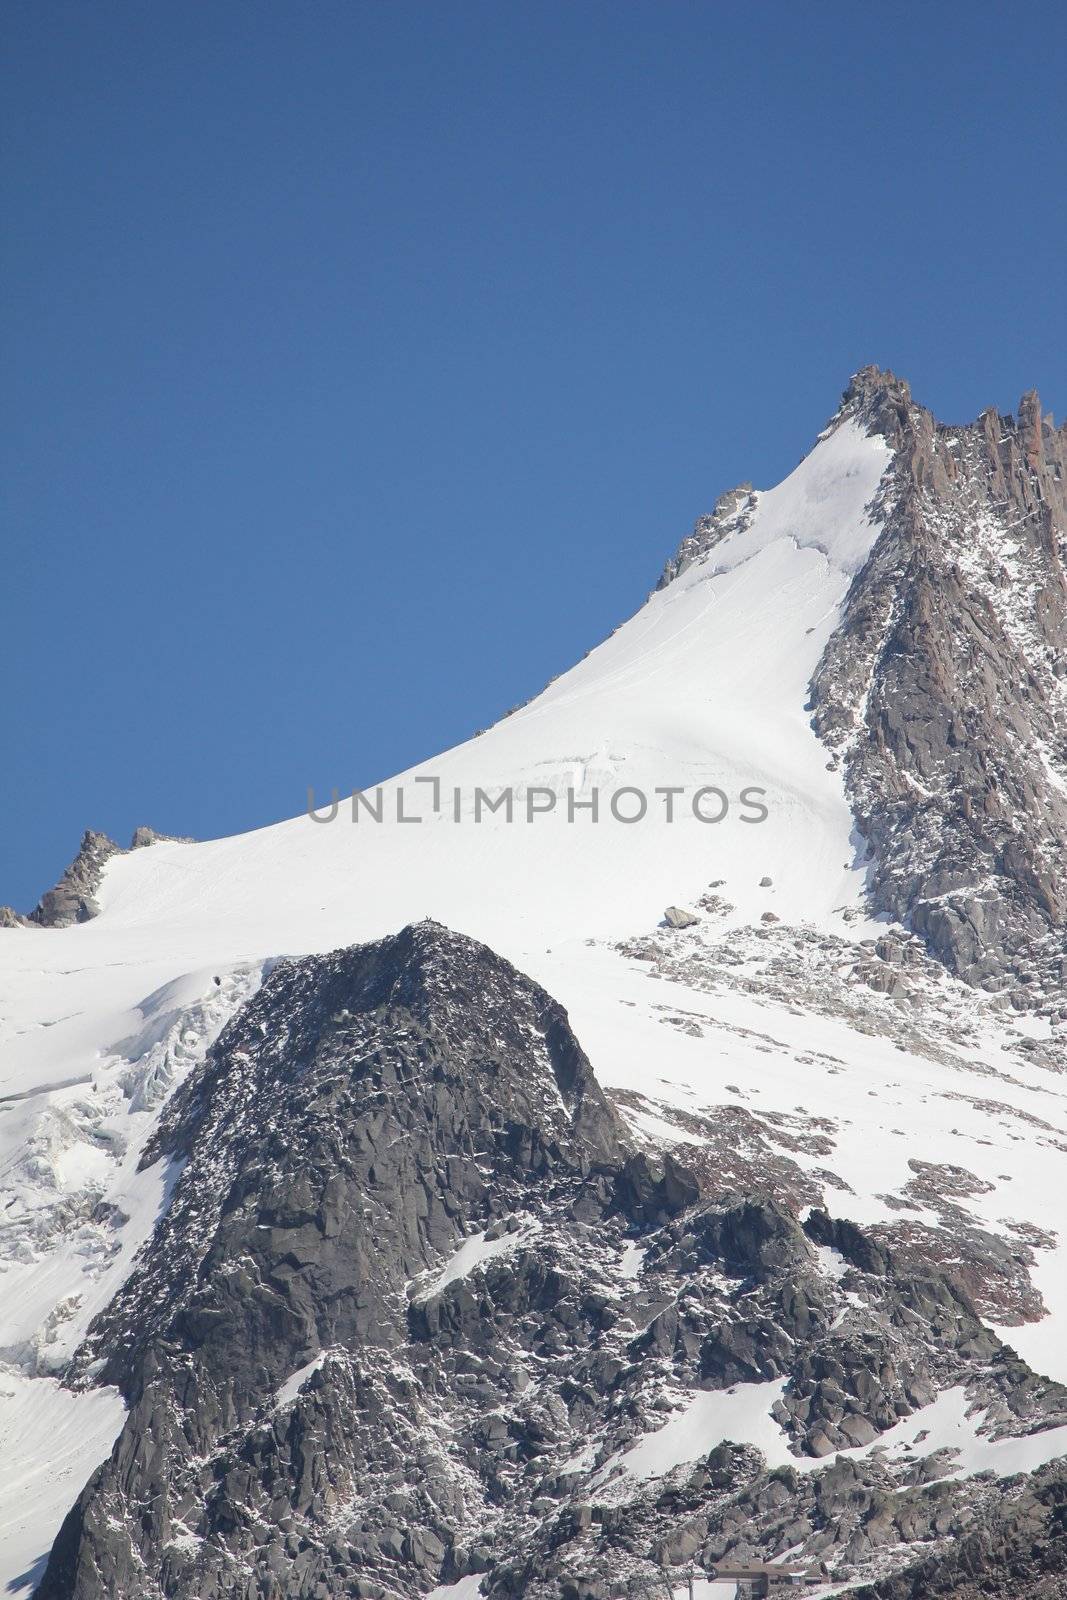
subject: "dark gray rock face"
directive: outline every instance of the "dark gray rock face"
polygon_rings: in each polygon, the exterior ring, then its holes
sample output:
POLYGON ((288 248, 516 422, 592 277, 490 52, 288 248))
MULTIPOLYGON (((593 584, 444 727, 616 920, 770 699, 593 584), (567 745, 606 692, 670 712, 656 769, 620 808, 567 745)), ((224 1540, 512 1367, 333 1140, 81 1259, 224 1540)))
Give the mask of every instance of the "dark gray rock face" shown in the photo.
POLYGON ((899 1575, 857 1591, 857 1600, 992 1600, 1062 1600, 1067 1590, 1067 1472, 1061 1462, 1042 1469, 999 1505, 995 1515, 977 1516, 963 1538, 953 1541, 948 1551, 919 1562, 899 1575))
POLYGON ((812 683, 813 726, 844 768, 849 797, 872 854, 873 907, 913 927, 947 967, 974 982, 1012 972, 1059 983, 1067 919, 1067 570, 1067 427, 1055 428, 1033 393, 1023 396, 1017 419, 988 411, 969 427, 945 427, 912 400, 907 384, 870 367, 854 378, 839 413, 883 434, 896 452, 875 507, 883 529, 847 600, 844 621, 827 646, 812 683))
POLYGON ((314 1265, 314 1292, 290 1286, 283 1298, 304 1342, 275 1352, 279 1380, 301 1363, 285 1361, 337 1341, 395 1341, 405 1319, 382 1307, 402 1284, 460 1243, 470 1217, 511 1215, 532 1175, 564 1174, 584 1184, 597 1160, 618 1166, 626 1139, 558 1005, 485 948, 427 922, 380 943, 279 966, 221 1036, 205 1068, 176 1095, 144 1160, 165 1154, 188 1163, 139 1275, 108 1308, 83 1351, 83 1363, 107 1351, 104 1378, 135 1394, 144 1350, 165 1328, 199 1350, 217 1345, 227 1364, 238 1359, 250 1369, 276 1345, 282 1308, 272 1274, 292 1277, 291 1264, 314 1265), (227 1288, 221 1264, 245 1253, 263 1289, 227 1288), (321 1298, 331 1307, 325 1322, 312 1304, 321 1298))
POLYGON ((754 1446, 711 1438, 705 1455, 645 1484, 625 1471, 625 1452, 664 1422, 681 1397, 742 1382, 768 1384, 782 1436, 799 1462, 861 1447, 956 1383, 1011 1431, 1039 1430, 1067 1416, 1067 1395, 1036 1377, 995 1338, 948 1279, 913 1267, 854 1224, 813 1212, 803 1227, 787 1204, 766 1194, 731 1194, 677 1157, 634 1152, 557 1002, 483 946, 428 923, 374 944, 278 965, 171 1103, 146 1162, 166 1155, 183 1163, 169 1209, 119 1295, 92 1327, 68 1381, 119 1383, 131 1406, 121 1437, 65 1521, 38 1593, 42 1600, 226 1600, 414 1596, 475 1572, 492 1600, 548 1600, 646 1590, 684 1563, 767 1559, 795 1547, 846 1572, 878 1551, 965 1528, 974 1493, 925 1462, 842 1459, 818 1472, 771 1471, 754 1446))
MULTIPOLYGON (((487 950, 426 923, 381 944, 280 966, 223 1035, 205 1067, 173 1104, 149 1160, 164 1152, 186 1163, 169 1211, 134 1277, 93 1330, 78 1363, 123 1386, 133 1408, 115 1452, 62 1535, 41 1593, 138 1595, 146 1568, 166 1594, 315 1593, 322 1550, 301 1564, 278 1531, 269 1559, 288 1572, 285 1589, 233 1588, 232 1554, 248 1545, 247 1506, 266 1518, 325 1514, 337 1473, 353 1491, 369 1471, 386 1484, 401 1464, 407 1478, 434 1440, 413 1444, 409 1409, 421 1380, 397 1353, 432 1313, 408 1305, 407 1284, 454 1252, 468 1232, 507 1226, 527 1201, 573 1222, 606 1214, 626 1155, 626 1140, 557 1004, 487 950), (328 1390, 326 1417, 316 1420, 313 1484, 294 1463, 311 1445, 291 1411, 271 1421, 274 1392, 304 1363, 327 1349, 342 1352, 342 1364, 311 1384, 328 1390), (176 1535, 191 1519, 204 1543, 195 1562, 176 1535), (220 1449, 235 1455, 228 1488, 215 1478, 220 1449), (308 1588, 300 1573, 311 1564, 317 1574, 308 1588)), ((413 1491, 428 1521, 405 1533, 382 1556, 436 1569, 443 1559, 442 1524, 463 1502, 462 1475, 444 1457, 431 1477, 442 1503, 433 1510, 422 1487, 413 1491)), ((549 1311, 573 1286, 568 1276, 531 1258, 516 1282, 514 1316, 549 1311)), ((598 1313, 578 1308, 578 1325, 598 1313)))

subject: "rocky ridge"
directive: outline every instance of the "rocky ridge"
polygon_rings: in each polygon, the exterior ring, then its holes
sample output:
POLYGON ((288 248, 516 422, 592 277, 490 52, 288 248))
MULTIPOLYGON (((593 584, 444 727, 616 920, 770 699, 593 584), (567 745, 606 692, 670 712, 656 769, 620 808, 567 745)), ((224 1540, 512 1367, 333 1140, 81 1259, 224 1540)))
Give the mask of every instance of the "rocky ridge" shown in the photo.
POLYGON ((134 831, 129 848, 125 849, 104 833, 86 829, 77 853, 55 886, 44 894, 33 911, 25 916, 8 906, 0 906, 0 928, 30 927, 61 928, 87 921, 98 914, 99 908, 95 898, 106 863, 114 856, 149 846, 163 840, 173 840, 175 836, 158 833, 146 826, 140 826, 134 831))
POLYGON ((987 411, 969 427, 946 426, 913 401, 906 382, 869 367, 852 380, 839 413, 883 434, 895 452, 876 507, 882 530, 813 678, 811 703, 815 730, 842 767, 857 823, 869 846, 871 906, 921 933, 933 955, 970 981, 1003 987, 1009 977, 1026 983, 1040 966, 1055 966, 1060 979, 1067 977, 1067 905, 1062 868, 1067 838, 1067 425, 1056 428, 1034 392, 1023 396, 1017 418, 987 411))

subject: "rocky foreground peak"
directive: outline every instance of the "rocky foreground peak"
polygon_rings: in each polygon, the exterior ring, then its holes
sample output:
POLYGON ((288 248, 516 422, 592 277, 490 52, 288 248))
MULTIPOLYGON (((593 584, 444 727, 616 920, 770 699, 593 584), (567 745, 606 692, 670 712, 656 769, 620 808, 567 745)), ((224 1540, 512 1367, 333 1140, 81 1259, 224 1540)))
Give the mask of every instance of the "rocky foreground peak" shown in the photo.
MULTIPOLYGON (((65 1521, 38 1590, 39 1600, 282 1600, 339 1595, 388 1600, 474 1577, 489 1600, 599 1600, 656 1591, 695 1560, 705 1572, 789 1556, 814 1576, 860 1570, 884 1548, 943 1547, 965 1529, 978 1537, 971 1568, 984 1571, 994 1530, 1017 1558, 1022 1534, 1000 1532, 997 1480, 957 1482, 935 1439, 926 1450, 871 1452, 916 1412, 915 1438, 927 1439, 931 1407, 969 1405, 1012 1450, 1019 1434, 1047 1461, 1067 1420, 1067 1393, 1034 1375, 979 1319, 967 1293, 935 1267, 911 1264, 862 1228, 815 1207, 804 1220, 763 1186, 741 1193, 711 1163, 634 1149, 557 1002, 488 948, 430 922, 381 941, 278 965, 177 1094, 145 1159, 181 1162, 170 1207, 116 1298, 93 1325, 67 1379, 120 1384, 131 1405, 122 1433, 65 1521)), ((1053 1469, 1027 1489, 1025 1527, 1051 1536, 1059 1479, 1053 1469)))
MULTIPOLYGON (((174 1095, 142 1162, 147 1166, 164 1156, 187 1164, 144 1265, 107 1310, 77 1360, 80 1370, 102 1357, 104 1376, 136 1394, 144 1350, 181 1321, 193 1349, 220 1329, 221 1350, 238 1331, 243 1360, 288 1360, 288 1350, 268 1357, 278 1333, 272 1299, 242 1302, 239 1330, 200 1308, 199 1281, 235 1249, 234 1227, 268 1279, 272 1252, 293 1247, 296 1227, 346 1241, 331 1248, 330 1326, 319 1337, 368 1332, 366 1296, 358 1290, 361 1273, 370 1270, 382 1294, 393 1268, 410 1277, 459 1242, 470 1215, 496 1216, 506 1190, 538 1173, 580 1184, 599 1160, 622 1161, 627 1140, 558 1004, 487 947, 426 920, 376 943, 276 965, 258 993, 229 1023, 202 1068, 174 1095), (497 1189, 487 1188, 483 1161, 495 1164, 497 1189), (244 1196, 258 1191, 254 1220, 244 1196)), ((375 1327, 381 1310, 375 1298, 369 1314, 375 1327)))

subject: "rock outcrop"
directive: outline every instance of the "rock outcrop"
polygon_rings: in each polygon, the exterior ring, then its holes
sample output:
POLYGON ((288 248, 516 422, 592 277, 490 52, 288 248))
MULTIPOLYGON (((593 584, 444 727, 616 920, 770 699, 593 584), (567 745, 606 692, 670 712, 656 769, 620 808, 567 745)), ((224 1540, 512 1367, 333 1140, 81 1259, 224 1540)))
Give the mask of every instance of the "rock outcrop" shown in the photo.
POLYGON ((44 894, 31 915, 32 921, 44 928, 60 928, 87 921, 98 913, 95 895, 100 883, 104 866, 111 857, 122 852, 122 847, 103 833, 86 830, 77 854, 55 886, 44 894))
POLYGON ((664 910, 664 922, 672 929, 679 930, 696 925, 699 919, 696 915, 686 909, 671 905, 664 910))
MULTIPOLYGON (((104 833, 86 829, 77 854, 55 886, 44 894, 29 918, 20 920, 46 928, 61 928, 87 921, 98 915, 99 907, 95 899, 106 863, 114 856, 129 853, 104 833)), ((133 834, 129 850, 143 848, 164 840, 173 840, 174 836, 157 833, 149 827, 141 826, 133 834)), ((0 920, 0 926, 11 925, 0 920)))
POLYGON ((856 1600, 999 1600, 1062 1600, 1067 1584, 1067 1472, 1061 1462, 1043 1469, 1029 1482, 1016 1485, 1013 1493, 994 1509, 979 1502, 979 1514, 973 1517, 965 1535, 937 1554, 914 1564, 901 1574, 856 1591, 856 1600))

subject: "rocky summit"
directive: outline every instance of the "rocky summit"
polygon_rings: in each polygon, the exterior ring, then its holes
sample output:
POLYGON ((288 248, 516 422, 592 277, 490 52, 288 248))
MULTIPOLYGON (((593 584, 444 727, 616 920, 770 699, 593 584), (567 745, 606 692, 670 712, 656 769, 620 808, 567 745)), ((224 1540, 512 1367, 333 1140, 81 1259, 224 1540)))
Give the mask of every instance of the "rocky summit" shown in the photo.
POLYGON ((129 851, 90 831, 70 869, 32 914, 0 913, 5 1084, 0 1094, 0 1588, 42 1600, 607 1600, 789 1593, 888 1600, 1057 1600, 1067 1592, 1067 1274, 1061 1211, 1067 1135, 1067 575, 1067 436, 1028 394, 1015 416, 944 426, 889 372, 859 372, 808 456, 778 488, 729 490, 683 541, 645 605, 584 660, 490 730, 379 790, 374 804, 202 844, 138 830, 129 851), (715 791, 759 800, 714 820, 691 797, 715 791), (514 798, 474 823, 468 802, 477 791, 514 798))

